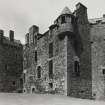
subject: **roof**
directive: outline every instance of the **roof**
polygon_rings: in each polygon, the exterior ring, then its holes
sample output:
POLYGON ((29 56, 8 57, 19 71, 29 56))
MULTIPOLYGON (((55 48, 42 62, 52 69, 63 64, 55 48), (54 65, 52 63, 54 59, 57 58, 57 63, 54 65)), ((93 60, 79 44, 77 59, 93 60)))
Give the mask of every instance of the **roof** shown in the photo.
POLYGON ((61 15, 66 14, 72 14, 71 10, 66 6, 63 10, 62 9, 61 15))
POLYGON ((99 18, 97 18, 89 19, 89 23, 94 24, 101 23, 99 22, 104 23, 105 23, 105 18, 103 17, 99 18))

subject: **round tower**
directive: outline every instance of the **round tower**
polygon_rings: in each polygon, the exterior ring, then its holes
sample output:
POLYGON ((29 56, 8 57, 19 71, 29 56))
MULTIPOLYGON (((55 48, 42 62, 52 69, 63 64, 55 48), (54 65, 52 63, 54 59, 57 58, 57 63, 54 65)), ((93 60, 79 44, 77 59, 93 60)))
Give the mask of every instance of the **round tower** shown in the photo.
POLYGON ((65 7, 58 18, 56 19, 55 24, 57 24, 57 33, 59 36, 71 34, 74 32, 73 25, 74 17, 72 13, 68 7, 65 7))

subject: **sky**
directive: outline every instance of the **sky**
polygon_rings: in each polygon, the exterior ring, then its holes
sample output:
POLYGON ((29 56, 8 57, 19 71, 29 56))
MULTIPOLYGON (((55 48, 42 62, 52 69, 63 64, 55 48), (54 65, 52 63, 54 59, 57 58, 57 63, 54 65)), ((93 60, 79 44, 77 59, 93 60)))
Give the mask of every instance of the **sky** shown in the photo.
POLYGON ((105 0, 0 0, 0 29, 2 29, 4 30, 4 34, 5 36, 9 36, 9 30, 14 30, 15 32, 15 39, 20 40, 24 45, 25 39, 25 35, 28 31, 28 30, 32 25, 36 25, 40 27, 39 28, 40 33, 43 33, 48 30, 48 27, 52 24, 54 20, 58 17, 65 6, 68 6, 71 11, 73 12, 75 9, 75 5, 79 2, 80 2, 85 5, 88 9, 87 8, 88 13, 88 17, 91 18, 102 17, 103 14, 105 14, 105 0))

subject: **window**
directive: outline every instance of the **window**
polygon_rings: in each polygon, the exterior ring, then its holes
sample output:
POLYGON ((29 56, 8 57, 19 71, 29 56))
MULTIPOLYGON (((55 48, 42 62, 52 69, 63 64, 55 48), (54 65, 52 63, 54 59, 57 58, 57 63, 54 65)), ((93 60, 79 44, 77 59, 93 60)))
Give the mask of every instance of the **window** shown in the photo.
POLYGON ((105 76, 105 69, 103 69, 103 73, 105 76))
POLYGON ((41 67, 39 66, 37 70, 37 77, 40 78, 41 78, 41 67))
POLYGON ((49 61, 49 78, 52 79, 53 77, 53 61, 51 61, 53 60, 49 61))
POLYGON ((35 53, 35 62, 37 62, 37 50, 35 53))
POLYGON ((25 82, 25 72, 23 76, 24 76, 24 84, 25 82))
POLYGON ((53 43, 50 43, 49 46, 49 58, 53 57, 53 43))
POLYGON ((49 83, 49 87, 52 88, 53 88, 53 83, 49 83))
POLYGON ((16 55, 16 61, 18 57, 16 53, 15 57, 16 55))
POLYGON ((8 68, 7 64, 5 64, 5 70, 9 69, 8 68))
POLYGON ((14 87, 16 84, 14 80, 13 83, 14 87))
POLYGON ((74 64, 74 68, 75 72, 77 75, 78 77, 80 74, 80 70, 79 65, 79 61, 75 61, 74 64))
POLYGON ((21 77, 20 82, 20 86, 23 86, 23 79, 21 77))
POLYGON ((65 16, 62 16, 61 19, 61 24, 66 23, 65 16))

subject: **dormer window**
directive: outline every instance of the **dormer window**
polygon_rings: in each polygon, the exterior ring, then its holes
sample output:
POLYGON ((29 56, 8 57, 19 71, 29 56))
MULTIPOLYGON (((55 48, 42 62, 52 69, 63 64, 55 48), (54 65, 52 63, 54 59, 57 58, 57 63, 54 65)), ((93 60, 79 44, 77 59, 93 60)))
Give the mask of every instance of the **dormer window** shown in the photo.
POLYGON ((66 21, 65 16, 62 16, 61 19, 61 24, 66 23, 66 21))

